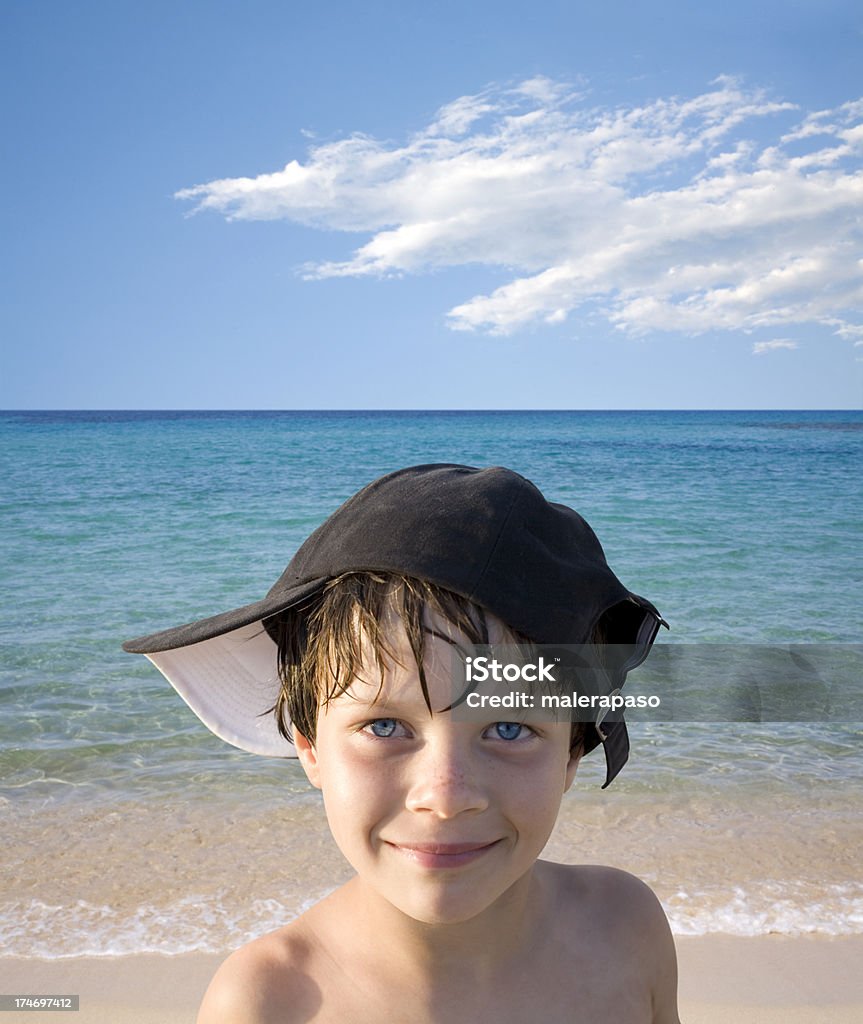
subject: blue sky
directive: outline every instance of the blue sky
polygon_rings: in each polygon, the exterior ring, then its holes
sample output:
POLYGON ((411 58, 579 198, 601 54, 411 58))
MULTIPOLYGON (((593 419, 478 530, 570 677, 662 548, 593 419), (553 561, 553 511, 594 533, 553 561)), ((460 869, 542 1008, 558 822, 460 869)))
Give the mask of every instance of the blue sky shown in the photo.
POLYGON ((6 0, 0 8, 0 74, 3 80, 2 408, 863 408, 862 75, 859 68, 863 25, 859 4, 824 0, 656 4, 556 2, 174 3, 6 0))

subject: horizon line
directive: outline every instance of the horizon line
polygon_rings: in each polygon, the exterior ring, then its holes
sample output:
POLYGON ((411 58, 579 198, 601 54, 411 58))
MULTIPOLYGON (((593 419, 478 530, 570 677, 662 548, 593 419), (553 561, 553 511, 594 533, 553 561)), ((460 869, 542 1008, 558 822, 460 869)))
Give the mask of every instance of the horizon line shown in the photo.
POLYGON ((709 407, 591 407, 587 408, 489 407, 397 407, 309 408, 193 407, 148 408, 142 407, 74 407, 0 408, 0 415, 30 413, 292 413, 467 413, 664 413, 672 412, 687 413, 711 412, 781 413, 796 412, 843 412, 858 413, 863 412, 863 407, 709 407))

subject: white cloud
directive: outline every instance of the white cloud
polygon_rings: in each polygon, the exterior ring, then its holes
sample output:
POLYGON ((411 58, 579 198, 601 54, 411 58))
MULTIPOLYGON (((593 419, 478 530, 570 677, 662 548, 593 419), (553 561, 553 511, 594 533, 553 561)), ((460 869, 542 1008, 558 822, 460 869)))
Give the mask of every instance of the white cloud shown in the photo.
POLYGON ((473 264, 499 266, 511 279, 489 294, 474 296, 448 311, 448 322, 454 329, 508 333, 534 323, 559 323, 588 302, 620 330, 637 335, 659 330, 696 334, 709 330, 746 330, 814 322, 847 339, 860 338, 863 301, 863 169, 863 99, 807 115, 724 76, 694 99, 663 98, 635 107, 590 107, 582 94, 540 76, 510 89, 493 88, 446 103, 426 127, 399 146, 359 134, 310 148, 304 164, 294 159, 280 171, 251 178, 221 179, 180 191, 178 197, 235 219, 284 219, 320 228, 370 236, 347 259, 305 266, 306 277, 378 276, 473 264))
POLYGON ((786 349, 794 350, 799 347, 797 342, 789 339, 775 339, 773 340, 755 342, 752 350, 754 355, 762 355, 774 351, 786 349))

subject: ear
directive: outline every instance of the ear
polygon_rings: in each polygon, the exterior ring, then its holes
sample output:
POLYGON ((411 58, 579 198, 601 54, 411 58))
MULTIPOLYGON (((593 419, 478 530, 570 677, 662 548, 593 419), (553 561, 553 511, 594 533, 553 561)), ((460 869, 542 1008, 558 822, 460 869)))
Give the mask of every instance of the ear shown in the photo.
POLYGON ((316 788, 320 788, 320 776, 316 748, 310 740, 294 729, 293 742, 299 759, 310 783, 316 788))
POLYGON ((576 774, 577 768, 582 756, 584 746, 580 743, 571 750, 569 760, 566 767, 564 792, 568 791, 572 785, 576 774))

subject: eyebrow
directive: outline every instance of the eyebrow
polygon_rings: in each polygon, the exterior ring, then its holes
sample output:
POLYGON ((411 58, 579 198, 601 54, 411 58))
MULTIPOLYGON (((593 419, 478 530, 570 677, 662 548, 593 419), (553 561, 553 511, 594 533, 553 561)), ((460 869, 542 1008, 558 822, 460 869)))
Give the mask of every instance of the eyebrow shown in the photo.
POLYGON ((377 711, 383 710, 397 717, 400 713, 415 712, 419 707, 424 711, 430 711, 423 698, 419 686, 417 686, 417 701, 398 697, 384 697, 379 695, 372 701, 367 703, 362 701, 358 703, 365 703, 369 709, 377 711))

